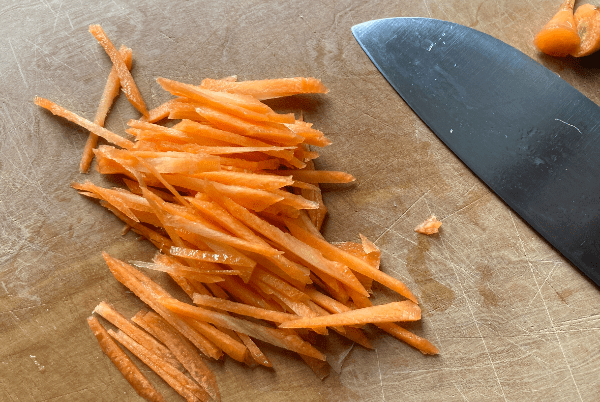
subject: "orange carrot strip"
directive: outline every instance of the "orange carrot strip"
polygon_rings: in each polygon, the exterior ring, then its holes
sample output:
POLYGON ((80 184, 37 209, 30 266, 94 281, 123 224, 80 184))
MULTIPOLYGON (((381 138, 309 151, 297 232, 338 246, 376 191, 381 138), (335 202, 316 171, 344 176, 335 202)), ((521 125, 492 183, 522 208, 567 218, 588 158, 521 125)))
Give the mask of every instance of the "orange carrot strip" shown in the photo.
POLYGON ((276 123, 272 123, 268 124, 255 121, 248 121, 207 106, 198 106, 195 110, 214 127, 222 130, 229 131, 253 138, 269 141, 283 145, 297 145, 303 141, 303 137, 297 135, 283 125, 276 123))
POLYGON ((35 104, 48 110, 53 114, 64 118, 80 126, 105 139, 109 142, 124 148, 128 149, 132 148, 134 144, 130 141, 88 120, 83 118, 72 112, 67 110, 60 106, 46 99, 35 96, 34 101, 35 104))
POLYGON ((104 251, 103 256, 109 268, 117 280, 128 288, 145 303, 181 332, 183 336, 190 340, 204 354, 217 360, 221 357, 222 353, 215 345, 181 319, 172 313, 161 304, 157 302, 157 297, 164 296, 168 296, 167 292, 142 273, 134 268, 132 266, 110 256, 104 251))
POLYGON ((332 143, 321 131, 317 130, 311 128, 312 124, 300 121, 296 121, 295 123, 289 124, 285 124, 289 129, 296 134, 304 137, 304 144, 314 145, 317 146, 322 147, 330 145, 332 143))
POLYGON ((291 175, 294 180, 298 180, 307 183, 348 183, 356 180, 354 177, 348 173, 336 171, 301 170, 283 170, 285 171, 271 172, 268 173, 274 173, 287 175, 291 175))
POLYGON ((252 213, 229 198, 222 195, 211 185, 206 186, 207 194, 232 214, 232 215, 280 246, 320 271, 332 276, 363 294, 368 295, 366 291, 347 267, 340 264, 325 259, 320 252, 275 227, 252 213))
MULTIPOLYGON (((104 126, 105 120, 114 100, 119 93, 120 87, 120 81, 115 67, 113 66, 110 72, 94 119, 94 123, 100 126, 104 126)), ((86 142, 80 163, 80 173, 87 173, 91 164, 94 155, 93 150, 97 145, 98 139, 99 138, 95 133, 90 133, 86 142)), ((128 69, 131 68, 132 50, 122 46, 119 52, 123 58, 128 69)))
POLYGON ((373 267, 365 261, 350 254, 311 234, 290 220, 286 218, 286 225, 295 237, 319 250, 326 257, 346 265, 351 269, 364 275, 380 283, 412 301, 418 303, 416 298, 404 283, 396 279, 373 267))
MULTIPOLYGON (((266 111, 257 112, 246 107, 247 102, 241 105, 242 102, 235 102, 242 97, 237 97, 204 89, 191 85, 159 77, 157 81, 164 89, 174 95, 187 97, 202 105, 205 105, 235 116, 248 120, 265 121, 270 121, 284 123, 294 123, 296 118, 292 115, 280 115, 268 110, 266 111)), ((266 105, 261 104, 252 98, 244 98, 251 99, 252 104, 260 107, 269 109, 266 105)))
POLYGON ((195 290, 193 286, 190 282, 189 279, 182 276, 177 275, 169 273, 169 275, 190 298, 191 300, 193 297, 194 292, 195 294, 195 290))
POLYGON ((298 318, 296 315, 278 312, 276 311, 268 310, 243 304, 208 296, 204 296, 199 294, 195 294, 193 300, 195 304, 207 307, 212 307, 217 309, 264 320, 280 323, 298 318))
POLYGON ((144 320, 155 332, 159 338, 172 352, 191 375, 213 399, 220 401, 220 394, 214 373, 208 368, 192 345, 184 338, 169 324, 163 319, 155 313, 149 312, 144 316, 144 320))
POLYGON ((84 182, 86 183, 72 183, 71 186, 78 190, 83 190, 95 193, 96 194, 101 197, 101 199, 105 200, 112 205, 122 213, 126 215, 130 219, 134 221, 139 223, 139 220, 129 207, 127 203, 123 201, 119 194, 115 194, 115 190, 106 189, 95 185, 89 181, 84 182))
MULTIPOLYGON (((379 328, 420 351, 424 354, 434 355, 440 353, 437 347, 427 340, 405 329, 394 323, 376 323, 375 325, 379 328)), ((368 299, 359 295, 353 294, 352 295, 353 300, 359 308, 363 308, 372 307, 372 302, 368 299)))
POLYGON ((290 206, 297 209, 302 209, 313 210, 319 208, 319 204, 313 201, 307 199, 301 196, 296 195, 283 190, 275 189, 270 191, 273 193, 284 198, 280 202, 281 204, 290 206))
POLYGON ((255 338, 282 348, 286 349, 310 356, 325 361, 325 357, 317 350, 309 344, 298 337, 277 329, 267 327, 248 321, 236 318, 198 307, 192 306, 171 298, 161 298, 163 304, 172 311, 193 318, 205 321, 239 332, 244 333, 255 338))
MULTIPOLYGON (((215 140, 223 141, 230 144, 249 147, 268 147, 273 145, 262 141, 215 128, 204 124, 188 120, 184 120, 175 126, 177 130, 183 131, 183 132, 196 137, 207 138, 215 140)), ((293 152, 289 150, 283 151, 270 151, 266 153, 272 156, 279 157, 285 160, 292 160, 294 157, 293 152)))
POLYGON ((90 25, 89 30, 92 34, 103 47, 110 58, 118 74, 123 91, 131 103, 139 112, 145 116, 149 115, 142 97, 129 70, 126 65, 123 59, 103 30, 100 25, 90 25))
POLYGON ((341 313, 346 312, 351 310, 351 308, 336 300, 322 293, 311 287, 306 287, 303 292, 308 295, 315 303, 331 313, 341 313))
POLYGON ((281 252, 273 248, 264 246, 259 244, 246 241, 208 228, 203 225, 188 220, 178 216, 170 215, 166 215, 166 221, 167 225, 189 231, 197 234, 208 239, 223 243, 239 249, 248 251, 267 256, 272 256, 280 254, 281 252))
MULTIPOLYGON (((189 201, 193 206, 211 219, 217 222, 232 233, 245 240, 257 242, 261 244, 267 245, 267 243, 241 222, 235 218, 227 211, 219 205, 212 202, 203 201, 197 198, 189 201)), ((273 257, 269 257, 269 260, 285 273, 295 280, 304 283, 310 283, 309 275, 310 271, 306 268, 292 262, 281 255, 273 257)))
POLYGON ((262 297, 240 280, 234 277, 229 277, 224 281, 218 285, 234 297, 234 298, 246 304, 269 310, 275 310, 270 303, 269 303, 262 297))
POLYGON ((245 362, 248 356, 248 352, 246 348, 243 344, 232 337, 221 331, 209 323, 200 320, 194 319, 184 315, 180 315, 183 320, 205 336, 232 358, 237 361, 241 362, 245 362))
POLYGON ((237 265, 249 267, 255 267, 256 262, 241 259, 231 254, 208 252, 210 251, 192 249, 179 247, 172 247, 169 252, 171 255, 188 259, 218 263, 226 263, 232 265, 237 265))
POLYGON ((132 353, 157 374, 178 393, 188 401, 209 401, 208 394, 180 371, 162 360, 156 355, 146 349, 123 332, 119 330, 118 332, 109 329, 108 333, 116 340, 128 349, 132 353), (199 399, 197 395, 203 395, 199 399))
POLYGON ((410 301, 400 301, 377 306, 363 308, 342 313, 308 318, 302 318, 295 321, 291 321, 281 324, 279 328, 317 328, 329 326, 352 325, 362 325, 370 323, 375 323, 401 321, 415 321, 421 319, 421 311, 417 304, 410 301))
POLYGON ((208 289, 204 288, 204 289, 198 291, 197 293, 204 295, 211 296, 215 295, 214 296, 219 298, 228 300, 229 299, 229 295, 220 287, 216 284, 205 284, 208 289))
POLYGON ((155 123, 168 117, 171 111, 173 106, 181 103, 182 102, 181 98, 172 99, 167 101, 155 108, 150 110, 147 116, 142 116, 139 121, 142 121, 151 123, 155 123))
POLYGON ((241 333, 237 333, 242 342, 244 343, 248 350, 251 356, 255 362, 266 367, 273 367, 271 362, 258 347, 254 342, 248 335, 241 333))
POLYGON ((322 84, 320 80, 313 78, 296 77, 292 78, 273 79, 252 81, 231 82, 209 79, 204 79, 199 87, 217 91, 221 91, 239 94, 250 95, 260 100, 268 99, 287 96, 304 93, 327 93, 328 89, 322 84))
POLYGON ((178 367, 177 361, 170 351, 167 348, 145 332, 134 325, 108 303, 102 301, 95 307, 94 311, 121 330, 144 347, 176 367, 178 367))
POLYGON ((164 402, 164 400, 160 393, 156 390, 148 380, 131 360, 115 342, 109 334, 95 317, 89 317, 87 321, 90 328, 94 334, 103 352, 106 354, 121 373, 139 395, 149 401, 164 402))
POLYGON ((196 174, 195 177, 201 178, 207 180, 224 184, 242 186, 260 189, 270 191, 291 185, 294 182, 290 176, 284 176, 263 174, 247 173, 234 172, 216 171, 211 172, 204 172, 196 174))
POLYGON ((294 301, 301 302, 305 302, 309 300, 309 297, 301 291, 291 285, 285 281, 261 269, 257 269, 254 273, 252 280, 254 282, 259 281, 263 282, 274 289, 287 296, 294 301))
POLYGON ((211 271, 199 271, 191 267, 186 267, 182 265, 175 266, 171 265, 166 265, 154 263, 150 263, 141 261, 132 261, 133 265, 139 268, 145 268, 180 276, 192 279, 202 283, 211 283, 224 281, 224 279, 217 275, 239 275, 238 271, 227 270, 211 271))

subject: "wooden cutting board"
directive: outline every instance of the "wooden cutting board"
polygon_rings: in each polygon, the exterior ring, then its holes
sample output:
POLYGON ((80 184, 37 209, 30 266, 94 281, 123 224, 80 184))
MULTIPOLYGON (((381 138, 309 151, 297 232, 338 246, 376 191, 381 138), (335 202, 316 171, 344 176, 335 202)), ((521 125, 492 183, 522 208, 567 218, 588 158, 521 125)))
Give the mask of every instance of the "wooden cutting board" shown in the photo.
MULTIPOLYGON (((334 337, 320 345, 341 369, 320 382, 300 359, 275 348, 263 347, 274 363, 274 369, 249 369, 229 359, 209 363, 219 379, 223 401, 596 401, 600 392, 600 290, 534 232, 467 169, 412 112, 376 70, 351 35, 350 26, 371 19, 398 16, 434 17, 467 25, 504 40, 547 66, 598 103, 599 99, 598 56, 583 60, 555 59, 537 54, 531 42, 534 34, 557 10, 560 0, 448 1, 256 1, 222 2, 101 0, 93 3, 71 0, 3 1, 0 7, 0 350, 0 401, 136 401, 141 400, 100 351, 84 320, 100 300, 107 300, 129 315, 144 306, 112 278, 100 255, 102 249, 124 260, 149 259, 155 250, 132 233, 121 236, 123 225, 96 203, 82 197, 69 187, 71 182, 89 179, 98 184, 115 184, 95 173, 79 175, 78 162, 88 133, 33 106, 34 95, 44 96, 92 120, 111 65, 109 59, 87 30, 89 24, 100 23, 117 46, 123 43, 134 50, 133 74, 150 108, 169 98, 154 81, 158 75, 197 84, 204 77, 218 78, 236 74, 241 80, 293 76, 317 76, 331 89, 327 96, 303 96, 271 102, 275 109, 300 113, 332 139, 334 144, 322 150, 317 167, 351 172, 358 179, 355 185, 326 187, 325 200, 331 210, 324 231, 330 241, 356 241, 360 232, 376 242, 383 251, 382 270, 406 282, 421 300, 424 320, 410 329, 437 344, 441 355, 430 358, 374 329, 369 331, 376 350, 365 350, 334 337), (412 229, 432 213, 444 222, 439 237, 418 236, 412 229)), ((109 116, 106 127, 122 133, 128 120, 139 116, 122 95, 109 116)), ((182 400, 152 373, 147 374, 169 400, 182 400)), ((395 297, 378 287, 376 302, 395 297)), ((161 283, 173 290, 175 286, 163 278, 161 283)))

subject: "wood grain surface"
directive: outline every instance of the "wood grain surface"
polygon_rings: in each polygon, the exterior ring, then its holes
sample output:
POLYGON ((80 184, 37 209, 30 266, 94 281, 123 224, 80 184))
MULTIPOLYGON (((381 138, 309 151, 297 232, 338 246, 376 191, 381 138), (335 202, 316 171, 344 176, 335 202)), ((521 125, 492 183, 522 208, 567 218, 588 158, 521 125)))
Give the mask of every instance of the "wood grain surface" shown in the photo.
MULTIPOLYGON (((88 24, 100 23, 118 48, 122 43, 133 49, 133 75, 149 107, 154 107, 170 97, 154 82, 158 75, 198 84, 203 77, 217 78, 237 74, 241 80, 305 75, 319 78, 331 89, 327 96, 301 96, 269 103, 278 110, 301 113, 335 143, 322 151, 317 167, 351 172, 357 179, 356 185, 326 187, 325 200, 331 210, 324 231, 329 241, 355 241, 362 232, 383 249, 382 270, 406 282, 423 304, 423 321, 409 327, 439 346, 440 356, 428 357, 375 329, 368 330, 376 350, 369 351, 332 336, 320 346, 334 361, 350 350, 340 370, 320 382, 301 360, 276 348, 264 347, 275 369, 250 369, 229 359, 209 363, 218 378, 224 402, 259 401, 598 401, 600 393, 600 290, 534 232, 460 162, 414 114, 372 65, 351 34, 350 26, 372 19, 401 16, 433 17, 463 24, 497 37, 541 62, 596 102, 600 103, 599 57, 582 60, 555 59, 538 54, 532 44, 533 34, 555 13, 561 0, 273 1, 239 1, 2 0, 0 8, 0 401, 141 401, 100 350, 85 320, 99 300, 107 300, 129 315, 144 305, 112 278, 101 256, 102 249, 124 260, 148 260, 155 250, 132 233, 121 236, 122 224, 99 205, 75 193, 69 183, 89 179, 100 184, 113 184, 95 172, 86 176, 78 173, 78 163, 88 133, 32 105, 34 96, 39 94, 92 120, 111 64, 104 51, 88 31, 88 24), (444 222, 439 236, 427 237, 414 233, 413 228, 432 213, 444 222)), ((107 127, 122 134, 128 120, 140 116, 121 95, 107 118, 107 127)), ((182 400, 144 366, 143 371, 168 400, 182 400)), ((378 287, 377 303, 395 296, 378 287)), ((171 290, 176 285, 158 277, 171 290)))

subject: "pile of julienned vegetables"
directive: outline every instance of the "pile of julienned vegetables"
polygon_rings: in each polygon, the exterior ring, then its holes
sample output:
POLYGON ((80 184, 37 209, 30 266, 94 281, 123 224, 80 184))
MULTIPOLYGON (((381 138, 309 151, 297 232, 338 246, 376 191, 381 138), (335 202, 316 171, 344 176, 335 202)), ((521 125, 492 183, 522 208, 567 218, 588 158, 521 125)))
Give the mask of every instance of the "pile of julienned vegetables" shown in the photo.
POLYGON ((553 17, 536 35, 534 39, 534 45, 542 52, 552 56, 563 57, 570 55, 576 57, 586 56, 592 54, 600 49, 600 10, 596 6, 589 4, 578 6, 574 14, 574 8, 575 0, 565 0, 561 5, 559 10, 553 17))
MULTIPOLYGON (((155 402, 164 399, 120 346, 124 346, 188 401, 221 400, 216 378, 203 359, 220 359, 224 354, 243 364, 273 366, 255 340, 295 352, 323 379, 329 368, 323 353, 314 347, 317 336, 333 331, 369 349, 371 345, 362 328, 371 323, 426 354, 438 354, 437 347, 394 322, 417 321, 422 316, 416 298, 402 282, 379 270, 380 249, 362 235, 360 243, 331 244, 319 233, 326 213, 318 183, 347 183, 355 179, 344 172, 314 170, 313 160, 319 155, 308 146, 324 147, 331 143, 322 132, 292 114, 278 114, 261 100, 303 93, 327 93, 325 86, 315 78, 291 78, 238 82, 234 76, 219 80, 206 79, 196 86, 159 77, 157 82, 175 97, 149 112, 131 75, 131 49, 116 49, 98 24, 89 28, 114 62, 93 123, 45 99, 36 98, 34 103, 91 131, 79 169, 85 173, 95 155, 99 173, 122 176, 125 188, 102 188, 88 181, 72 185, 83 195, 94 198, 126 223, 127 227, 150 241, 159 249, 152 262, 124 262, 103 252, 103 256, 113 276, 149 307, 128 320, 108 302, 101 302, 93 311, 115 327, 107 330, 94 315, 87 320, 101 347, 140 395, 155 402), (131 140, 101 127, 113 101, 121 89, 143 117, 128 122, 131 140), (136 267, 166 272, 190 298, 180 301, 136 267), (397 292, 399 301, 374 306, 370 300, 373 280, 397 292), (171 127, 156 124, 164 119, 181 120, 171 127), (96 148, 99 136, 110 143, 96 148)), ((436 232, 440 223, 433 218, 426 231, 436 232)))

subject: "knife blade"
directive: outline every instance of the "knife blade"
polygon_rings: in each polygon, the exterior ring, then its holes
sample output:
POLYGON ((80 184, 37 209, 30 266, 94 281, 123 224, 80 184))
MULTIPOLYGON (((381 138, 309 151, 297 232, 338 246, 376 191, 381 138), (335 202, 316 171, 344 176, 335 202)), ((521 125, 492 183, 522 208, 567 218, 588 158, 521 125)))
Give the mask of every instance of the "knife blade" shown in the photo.
POLYGON ((555 74, 518 50, 486 34, 455 23, 427 18, 389 18, 361 23, 351 28, 357 41, 384 77, 427 126, 485 183, 534 229, 594 282, 600 284, 600 107, 555 74))

